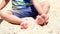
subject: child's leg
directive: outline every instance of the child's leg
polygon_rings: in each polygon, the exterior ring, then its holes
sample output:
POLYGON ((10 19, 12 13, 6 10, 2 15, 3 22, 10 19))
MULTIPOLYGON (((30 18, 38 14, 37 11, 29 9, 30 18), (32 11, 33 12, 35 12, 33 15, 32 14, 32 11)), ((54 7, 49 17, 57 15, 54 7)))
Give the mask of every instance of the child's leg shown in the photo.
POLYGON ((42 8, 44 13, 47 14, 50 8, 50 4, 46 1, 42 2, 40 4, 42 8))
POLYGON ((38 22, 38 25, 39 23, 41 24, 43 22, 46 23, 46 22, 43 21, 47 21, 48 19, 47 13, 48 13, 49 9, 50 9, 50 6, 48 2, 42 2, 42 3, 40 3, 40 5, 42 7, 42 9, 45 15, 40 15, 41 17, 37 17, 36 20, 38 22), (42 20, 43 18, 44 20, 42 20), (42 20, 42 22, 40 22, 42 20), (42 18, 41 18, 42 17, 42 18), (39 19, 40 19, 40 20, 39 19))
POLYGON ((11 11, 8 11, 4 12, 0 11, 0 14, 1 18, 9 22, 16 24, 20 24, 22 21, 22 19, 17 17, 13 15, 11 11))

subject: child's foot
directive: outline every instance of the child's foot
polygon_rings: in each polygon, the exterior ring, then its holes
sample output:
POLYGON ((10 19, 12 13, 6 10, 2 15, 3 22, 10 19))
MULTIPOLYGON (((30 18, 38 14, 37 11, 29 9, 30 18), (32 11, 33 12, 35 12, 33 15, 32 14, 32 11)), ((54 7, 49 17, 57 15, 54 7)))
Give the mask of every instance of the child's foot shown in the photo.
POLYGON ((48 23, 48 19, 47 15, 42 15, 40 16, 38 15, 35 21, 36 21, 36 23, 42 26, 47 24, 48 23))
POLYGON ((21 23, 21 29, 27 29, 28 28, 28 24, 27 21, 25 21, 21 23))
POLYGON ((45 21, 44 24, 45 26, 48 22, 48 18, 49 19, 48 15, 44 14, 41 15, 41 16, 44 20, 45 21))
POLYGON ((38 25, 43 24, 44 23, 44 19, 40 16, 37 16, 36 20, 35 20, 38 25))

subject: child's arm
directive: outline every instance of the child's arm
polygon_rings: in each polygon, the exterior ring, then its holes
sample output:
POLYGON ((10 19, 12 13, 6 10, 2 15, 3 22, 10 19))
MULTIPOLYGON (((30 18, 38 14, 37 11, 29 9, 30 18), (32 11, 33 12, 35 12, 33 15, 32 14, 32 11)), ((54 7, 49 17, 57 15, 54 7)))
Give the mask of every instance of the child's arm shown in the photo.
POLYGON ((37 10, 39 14, 45 14, 41 6, 40 7, 40 2, 37 0, 32 0, 33 4, 37 10))
POLYGON ((10 0, 2 0, 2 3, 0 5, 0 10, 1 10, 7 5, 10 0))

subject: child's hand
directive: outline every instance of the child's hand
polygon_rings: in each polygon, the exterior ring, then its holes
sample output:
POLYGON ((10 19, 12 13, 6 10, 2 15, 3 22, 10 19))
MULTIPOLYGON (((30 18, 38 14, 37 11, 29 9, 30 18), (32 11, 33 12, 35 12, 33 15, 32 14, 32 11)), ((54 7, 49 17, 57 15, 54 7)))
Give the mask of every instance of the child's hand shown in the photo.
POLYGON ((28 28, 28 24, 27 21, 25 21, 21 23, 21 29, 27 29, 28 28))

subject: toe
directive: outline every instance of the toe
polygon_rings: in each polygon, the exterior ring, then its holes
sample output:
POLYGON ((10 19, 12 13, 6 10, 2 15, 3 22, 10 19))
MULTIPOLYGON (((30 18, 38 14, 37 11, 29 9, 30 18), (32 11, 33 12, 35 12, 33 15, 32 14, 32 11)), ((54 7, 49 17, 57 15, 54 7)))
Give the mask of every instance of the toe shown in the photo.
POLYGON ((37 24, 43 24, 44 20, 41 16, 37 16, 36 21, 37 24))

